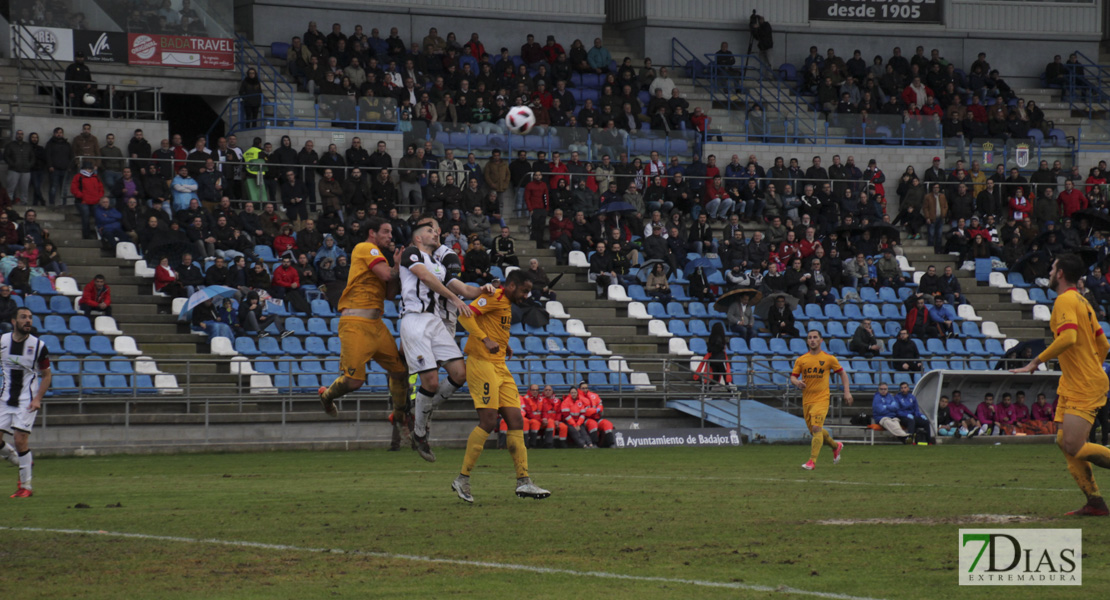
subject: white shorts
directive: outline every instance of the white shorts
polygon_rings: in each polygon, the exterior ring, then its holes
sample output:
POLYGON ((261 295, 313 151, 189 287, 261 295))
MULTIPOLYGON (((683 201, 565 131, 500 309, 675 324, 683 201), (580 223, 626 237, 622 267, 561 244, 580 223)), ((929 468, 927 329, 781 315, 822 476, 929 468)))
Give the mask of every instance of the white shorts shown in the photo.
POLYGON ((37 412, 28 410, 29 402, 16 407, 9 406, 5 404, 0 406, 0 431, 10 434, 16 432, 29 433, 32 431, 37 412))
POLYGON ((431 313, 410 313, 402 317, 399 330, 402 348, 410 374, 438 369, 439 364, 462 358, 462 353, 454 338, 447 330, 442 319, 431 313))

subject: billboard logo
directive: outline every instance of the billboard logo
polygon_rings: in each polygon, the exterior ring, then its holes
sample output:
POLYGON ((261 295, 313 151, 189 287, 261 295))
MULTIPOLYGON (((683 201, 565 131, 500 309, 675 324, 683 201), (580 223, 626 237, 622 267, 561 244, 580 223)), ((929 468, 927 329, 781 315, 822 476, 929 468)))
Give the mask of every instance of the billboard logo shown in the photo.
POLYGON ((972 530, 960 529, 959 534, 959 585, 1082 585, 1082 529, 1016 529, 972 530))
POLYGON ((39 29, 34 32, 33 36, 37 44, 38 48, 45 52, 48 55, 53 56, 56 52, 58 48, 58 40, 53 32, 45 29, 39 29))
POLYGON ((89 44, 90 55, 95 57, 104 54, 111 54, 112 49, 109 43, 107 33, 101 33, 101 34, 95 43, 89 44))
POLYGON ((140 59, 147 60, 154 56, 158 49, 154 39, 147 35, 139 35, 132 41, 131 53, 140 59))

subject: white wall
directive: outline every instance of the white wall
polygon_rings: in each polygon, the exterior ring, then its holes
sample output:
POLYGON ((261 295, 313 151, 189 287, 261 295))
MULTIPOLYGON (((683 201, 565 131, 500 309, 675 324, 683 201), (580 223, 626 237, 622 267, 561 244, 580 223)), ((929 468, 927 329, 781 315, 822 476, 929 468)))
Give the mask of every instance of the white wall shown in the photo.
POLYGON ((67 139, 71 140, 81 132, 82 124, 87 123, 92 126, 92 132, 103 146, 106 134, 111 133, 116 136, 116 145, 125 149, 135 129, 143 129, 145 139, 151 142, 153 148, 157 148, 160 140, 169 137, 169 127, 166 121, 116 119, 86 117, 70 117, 58 115, 27 115, 15 114, 12 118, 12 134, 17 130, 23 130, 27 138, 33 131, 39 134, 41 144, 45 144, 55 127, 63 127, 67 139))

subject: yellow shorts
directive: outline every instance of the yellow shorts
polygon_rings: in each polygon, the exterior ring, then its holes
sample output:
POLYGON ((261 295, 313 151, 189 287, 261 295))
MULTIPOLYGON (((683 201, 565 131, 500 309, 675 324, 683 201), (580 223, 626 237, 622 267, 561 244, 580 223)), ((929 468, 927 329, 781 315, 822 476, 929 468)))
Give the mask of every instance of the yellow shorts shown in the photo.
POLYGON ((521 407, 518 387, 506 365, 502 362, 487 361, 470 358, 466 366, 468 387, 476 409, 486 409, 517 408, 521 407))
POLYGON ((1107 400, 1106 396, 1102 395, 1093 399, 1079 400, 1069 397, 1060 395, 1058 398, 1054 421, 1058 423, 1062 422, 1065 414, 1077 415, 1093 425, 1095 422, 1096 414, 1101 407, 1106 404, 1107 400))
POLYGON ((812 404, 803 404, 803 417, 806 423, 807 427, 812 428, 817 427, 822 428, 830 405, 823 403, 814 403, 812 404))
POLYGON ((366 364, 373 359, 388 373, 407 373, 407 369, 401 360, 393 337, 380 319, 368 319, 360 317, 341 317, 338 330, 341 343, 340 370, 341 374, 351 379, 366 380, 366 364))

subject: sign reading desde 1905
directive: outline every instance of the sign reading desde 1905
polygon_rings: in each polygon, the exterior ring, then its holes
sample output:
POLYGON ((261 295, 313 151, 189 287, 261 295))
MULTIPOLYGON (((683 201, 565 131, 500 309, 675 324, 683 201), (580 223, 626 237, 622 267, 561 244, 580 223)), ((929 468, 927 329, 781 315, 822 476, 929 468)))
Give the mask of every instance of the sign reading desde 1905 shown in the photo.
POLYGON ((943 19, 942 0, 809 0, 809 21, 862 21, 895 22, 922 24, 941 24, 943 19))

